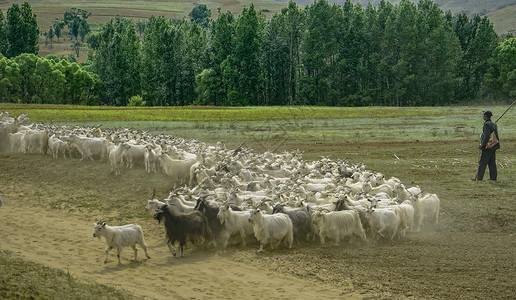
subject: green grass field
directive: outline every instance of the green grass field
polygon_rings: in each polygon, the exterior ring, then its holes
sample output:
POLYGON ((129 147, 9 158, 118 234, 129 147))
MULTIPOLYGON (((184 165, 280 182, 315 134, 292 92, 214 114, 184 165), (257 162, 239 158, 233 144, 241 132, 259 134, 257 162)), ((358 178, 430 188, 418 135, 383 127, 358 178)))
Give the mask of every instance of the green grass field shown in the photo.
MULTIPOLYGON (((238 144, 244 140, 268 141, 272 145, 279 137, 283 143, 342 141, 356 138, 368 142, 383 138, 391 138, 395 134, 396 140, 407 141, 430 141, 468 139, 475 135, 478 130, 480 114, 486 108, 478 106, 405 108, 387 107, 360 107, 354 108, 332 107, 243 107, 239 108, 190 106, 184 107, 97 107, 77 106, 23 105, 0 103, 0 109, 15 115, 26 112, 32 121, 59 124, 70 124, 84 126, 100 126, 105 128, 130 127, 156 133, 172 134, 188 138, 201 138, 209 142, 223 140, 233 144, 238 144)), ((504 134, 514 134, 516 129, 516 119, 511 117, 511 111, 503 118, 504 134)), ((506 109, 505 105, 489 107, 493 111, 495 120, 506 109)))

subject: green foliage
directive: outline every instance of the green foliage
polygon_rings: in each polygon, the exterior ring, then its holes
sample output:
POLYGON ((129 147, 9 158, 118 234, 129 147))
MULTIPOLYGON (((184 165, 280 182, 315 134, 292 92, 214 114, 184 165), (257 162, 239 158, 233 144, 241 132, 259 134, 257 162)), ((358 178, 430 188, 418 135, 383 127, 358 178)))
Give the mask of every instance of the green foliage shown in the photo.
POLYGON ((13 116, 25 113, 30 109, 29 116, 32 122, 91 122, 95 123, 108 121, 244 121, 283 120, 313 120, 318 119, 322 120, 358 118, 388 119, 392 117, 421 117, 440 116, 448 114, 464 114, 464 107, 452 107, 422 108, 366 107, 355 108, 333 107, 283 106, 265 107, 211 107, 195 106, 173 107, 121 107, 99 106, 79 106, 47 105, 33 104, 35 105, 4 104, 0 103, 0 110, 8 111, 13 116))
POLYGON ((458 99, 470 99, 478 97, 488 65, 488 61, 492 55, 498 43, 498 38, 490 21, 485 17, 476 16, 470 20, 465 14, 459 14, 454 21, 454 30, 461 46, 463 56, 459 63, 459 68, 458 73, 464 79, 457 92, 458 99))
POLYGON ((129 98, 134 95, 141 94, 141 45, 133 23, 127 19, 116 17, 109 22, 103 25, 99 33, 98 44, 98 48, 94 56, 94 70, 99 77, 102 84, 100 93, 103 104, 125 106, 129 98))
POLYGON ((493 56, 489 61, 489 68, 485 76, 485 85, 484 93, 492 95, 504 99, 516 97, 516 38, 510 38, 501 42, 496 48, 493 56))
POLYGON ((32 54, 22 54, 12 59, 4 57, 0 57, 0 102, 25 103, 52 104, 98 104, 98 87, 99 83, 98 78, 95 74, 81 69, 79 65, 75 63, 70 63, 65 60, 61 60, 56 57, 41 58, 32 54))
POLYGON ((55 36, 58 38, 58 42, 61 36, 61 31, 62 29, 65 25, 65 23, 56 19, 55 18, 53 25, 52 25, 55 36))
MULTIPOLYGON (((236 24, 235 33, 235 38, 234 65, 235 69, 238 74, 237 83, 237 93, 231 93, 236 99, 241 97, 251 105, 260 105, 261 99, 262 80, 261 73, 262 68, 260 58, 260 51, 264 21, 263 16, 256 11, 252 3, 249 8, 244 8, 236 24)), ((231 103, 237 100, 230 100, 231 103)))
POLYGON ((69 33, 72 36, 77 40, 80 35, 82 41, 85 37, 90 31, 89 24, 88 24, 87 20, 91 13, 85 10, 73 7, 65 12, 63 18, 63 22, 67 25, 69 33))
POLYGON ((148 22, 142 50, 143 58, 142 92, 150 105, 185 105, 193 103, 196 99, 196 75, 202 72, 206 67, 208 59, 207 54, 208 37, 206 31, 196 24, 182 21, 168 21, 161 17, 157 18, 151 17, 148 22))
MULTIPOLYGON (((382 0, 376 5, 368 4, 365 8, 348 0, 341 5, 330 4, 327 0, 318 0, 303 9, 292 1, 279 13, 268 20, 251 4, 236 17, 230 12, 219 12, 216 20, 210 21, 211 12, 206 5, 197 5, 190 13, 191 21, 154 17, 134 23, 127 19, 116 17, 100 27, 98 33, 90 35, 87 20, 91 14, 85 10, 73 8, 65 12, 62 23, 56 19, 46 38, 52 43, 52 33, 59 39, 61 27, 65 24, 76 39, 70 43, 78 58, 84 38, 89 45, 87 72, 93 71, 99 77, 78 76, 85 86, 94 87, 86 98, 75 94, 59 103, 96 103, 125 106, 132 95, 142 95, 150 106, 181 106, 195 103, 209 105, 284 105, 367 106, 371 105, 412 106, 447 105, 471 101, 479 98, 481 86, 484 97, 510 97, 514 74, 504 70, 498 58, 492 57, 505 52, 498 49, 498 38, 488 17, 469 17, 463 14, 444 13, 433 0, 403 0, 395 4, 382 0)), ((15 5, 9 9, 6 22, 0 22, 0 48, 9 53, 25 46, 11 34, 15 30, 30 29, 35 17, 26 1, 22 7, 15 5), (6 42, 2 44, 2 31, 6 42)), ((47 102, 27 76, 20 79, 21 102, 47 102)), ((3 94, 17 87, 8 79, 1 79, 3 94)), ((82 83, 69 90, 84 93, 82 83)), ((73 63, 77 58, 72 55, 66 59, 73 63)))
POLYGON ((7 52, 8 47, 7 38, 7 31, 4 16, 3 12, 0 8, 0 54, 4 54, 4 56, 7 52))
POLYGON ((0 288, 0 298, 5 299, 32 299, 36 298, 43 299, 138 299, 133 294, 123 290, 117 290, 114 288, 99 284, 88 284, 78 280, 69 273, 54 269, 35 263, 27 262, 14 253, 2 250, 0 253, 0 282, 2 282, 2 288, 0 288))
POLYGON ((36 16, 32 11, 30 4, 26 1, 20 6, 15 3, 8 10, 6 23, 0 27, 0 38, 5 35, 5 40, 0 41, 0 48, 3 48, 3 54, 7 57, 11 58, 19 55, 23 53, 30 53, 37 54, 39 50, 38 41, 39 43, 39 29, 37 23, 36 16))
POLYGON ((196 5, 192 10, 189 15, 191 18, 191 22, 192 22, 204 28, 206 28, 210 25, 211 12, 204 3, 199 5, 196 5))
POLYGON ((142 97, 139 95, 135 95, 130 98, 127 104, 127 106, 133 107, 137 107, 146 106, 146 101, 144 101, 142 97))
POLYGON ((264 103, 268 105, 294 104, 298 90, 298 86, 299 72, 296 71, 300 60, 300 51, 302 35, 305 21, 304 15, 294 2, 290 1, 287 8, 283 9, 279 15, 275 15, 267 25, 262 46, 263 75, 265 88, 264 103))
POLYGON ((196 76, 196 92, 198 96, 196 104, 201 105, 218 105, 218 92, 221 88, 221 81, 217 77, 216 71, 212 69, 204 69, 201 73, 196 76))

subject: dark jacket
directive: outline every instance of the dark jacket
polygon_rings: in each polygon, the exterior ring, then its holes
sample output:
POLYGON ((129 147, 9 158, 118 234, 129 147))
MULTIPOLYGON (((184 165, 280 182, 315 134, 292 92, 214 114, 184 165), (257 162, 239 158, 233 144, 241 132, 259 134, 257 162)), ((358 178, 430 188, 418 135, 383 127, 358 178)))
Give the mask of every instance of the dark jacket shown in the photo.
MULTIPOLYGON (((497 128, 497 124, 491 121, 491 119, 489 119, 484 122, 483 129, 483 131, 480 140, 480 144, 482 147, 482 149, 486 149, 485 147, 487 144, 489 140, 491 133, 494 131, 499 142, 500 140, 498 134, 497 128)), ((495 150, 500 148, 500 144, 499 143, 492 148, 491 149, 495 150)))

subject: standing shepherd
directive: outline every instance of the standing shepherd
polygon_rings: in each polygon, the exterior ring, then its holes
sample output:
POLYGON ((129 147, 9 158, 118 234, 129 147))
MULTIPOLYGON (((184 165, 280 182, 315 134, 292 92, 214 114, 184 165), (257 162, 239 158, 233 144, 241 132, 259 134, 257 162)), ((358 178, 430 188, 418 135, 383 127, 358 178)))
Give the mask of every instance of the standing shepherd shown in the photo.
POLYGON ((481 150, 481 154, 479 162, 477 174, 473 180, 481 181, 483 178, 485 172, 486 166, 489 166, 489 172, 490 180, 497 180, 496 152, 496 150, 500 149, 499 138, 497 128, 497 124, 491 121, 492 112, 488 110, 483 112, 483 117, 484 121, 483 130, 480 138, 479 149, 481 150))

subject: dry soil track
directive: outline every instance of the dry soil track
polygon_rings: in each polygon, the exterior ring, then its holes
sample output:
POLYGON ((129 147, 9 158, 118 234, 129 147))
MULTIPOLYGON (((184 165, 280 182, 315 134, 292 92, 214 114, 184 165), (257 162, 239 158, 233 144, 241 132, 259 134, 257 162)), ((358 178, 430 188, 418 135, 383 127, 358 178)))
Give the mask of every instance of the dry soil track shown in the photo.
POLYGON ((365 295, 346 294, 335 288, 271 272, 265 272, 254 267, 208 252, 198 251, 186 254, 186 258, 174 258, 161 240, 147 239, 151 259, 145 259, 143 251, 139 251, 139 260, 131 261, 133 253, 129 247, 122 252, 122 265, 118 265, 116 258, 116 250, 110 250, 110 262, 103 264, 105 244, 104 239, 100 241, 92 237, 93 225, 80 222, 75 218, 62 213, 6 202, 2 208, 0 218, 2 222, 0 229, 0 249, 9 250, 19 254, 27 260, 67 271, 77 278, 111 285, 131 291, 140 296, 159 299, 243 298, 248 299, 291 299, 295 298, 314 299, 318 297, 346 299, 360 299, 365 295), (19 216, 22 210, 24 217, 19 216))

